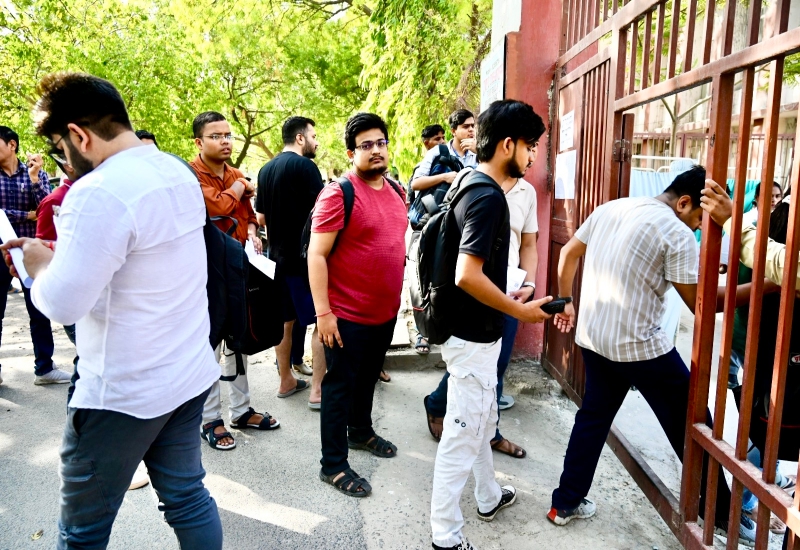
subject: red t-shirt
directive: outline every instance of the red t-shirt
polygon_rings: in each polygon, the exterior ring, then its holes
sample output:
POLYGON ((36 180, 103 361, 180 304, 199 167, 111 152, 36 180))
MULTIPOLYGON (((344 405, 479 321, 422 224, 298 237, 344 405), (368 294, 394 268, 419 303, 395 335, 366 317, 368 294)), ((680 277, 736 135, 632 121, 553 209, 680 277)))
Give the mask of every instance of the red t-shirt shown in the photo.
POLYGON ((405 234, 408 222, 405 202, 385 179, 381 190, 374 189, 351 171, 346 176, 353 183, 355 199, 351 216, 344 231, 344 215, 343 194, 338 184, 332 184, 325 187, 318 196, 312 219, 312 232, 322 233, 340 230, 335 250, 327 258, 329 297, 332 311, 339 318, 365 325, 377 325, 385 323, 396 317, 399 311, 405 263, 405 234))
POLYGON ((60 207, 64 199, 72 184, 70 180, 64 179, 61 184, 43 199, 37 207, 36 234, 36 238, 51 241, 57 240, 57 235, 54 220, 54 207, 60 207))

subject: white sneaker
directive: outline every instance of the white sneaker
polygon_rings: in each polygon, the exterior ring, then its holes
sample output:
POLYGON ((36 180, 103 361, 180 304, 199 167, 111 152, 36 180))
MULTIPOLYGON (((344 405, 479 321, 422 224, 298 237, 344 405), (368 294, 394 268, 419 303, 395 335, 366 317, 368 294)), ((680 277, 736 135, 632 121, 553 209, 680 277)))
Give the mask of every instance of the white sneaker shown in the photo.
POLYGON ((309 376, 313 374, 313 369, 303 362, 298 365, 292 365, 292 369, 298 374, 309 376))
POLYGON ((150 483, 149 477, 145 470, 144 463, 140 463, 135 472, 128 490, 133 490, 138 489, 147 485, 150 483))
POLYGON ((498 400, 498 406, 499 410, 505 410, 509 409, 513 407, 515 403, 514 397, 508 395, 502 394, 498 400))
POLYGON ((36 375, 34 383, 36 385, 63 384, 69 383, 73 374, 59 369, 54 365, 53 369, 45 375, 40 376, 36 375))

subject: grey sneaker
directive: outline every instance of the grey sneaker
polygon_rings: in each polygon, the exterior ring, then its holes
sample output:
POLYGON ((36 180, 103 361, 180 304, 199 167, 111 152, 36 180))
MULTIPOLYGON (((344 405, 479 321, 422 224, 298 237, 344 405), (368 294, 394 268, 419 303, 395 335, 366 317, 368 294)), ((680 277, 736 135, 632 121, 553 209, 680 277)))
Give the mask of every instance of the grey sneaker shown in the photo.
POLYGON ((555 524, 561 526, 565 525, 573 519, 586 519, 595 515, 596 511, 596 507, 595 503, 587 498, 584 498, 580 505, 570 510, 559 510, 553 507, 547 515, 548 519, 555 524))
POLYGON ((501 410, 506 410, 512 408, 515 403, 514 397, 503 394, 500 397, 498 401, 498 408, 501 410))
POLYGON ((300 374, 308 376, 312 375, 313 372, 311 367, 304 363, 296 365, 292 365, 292 369, 298 374, 300 374))
POLYGON ((449 547, 442 547, 437 545, 433 542, 432 547, 436 550, 477 550, 477 548, 473 545, 464 537, 461 542, 455 546, 449 547))
POLYGON ((486 513, 483 513, 478 509, 478 519, 487 522, 491 522, 495 517, 499 511, 514 504, 516 499, 516 490, 512 485, 500 487, 502 492, 500 501, 494 509, 486 513))
MULTIPOLYGON (((739 544, 748 547, 754 547, 756 532, 756 526, 755 522, 742 512, 739 527, 739 544)), ((723 537, 727 538, 728 535, 727 520, 724 526, 715 526, 714 534, 723 537)), ((698 518, 697 524, 702 528, 704 523, 702 518, 698 518)))
POLYGON ((36 375, 34 382, 35 385, 65 384, 70 382, 72 374, 61 370, 54 366, 52 370, 46 374, 41 376, 36 375))

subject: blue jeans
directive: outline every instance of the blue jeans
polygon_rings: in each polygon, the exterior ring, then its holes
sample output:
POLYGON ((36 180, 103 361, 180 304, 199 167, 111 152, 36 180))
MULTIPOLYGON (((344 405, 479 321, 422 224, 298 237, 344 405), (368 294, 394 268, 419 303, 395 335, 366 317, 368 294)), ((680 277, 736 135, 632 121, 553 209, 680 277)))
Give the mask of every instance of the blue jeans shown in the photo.
MULTIPOLYGON (((564 467, 559 486, 552 494, 552 507, 561 510, 571 510, 578 506, 589 491, 598 462, 614 419, 632 385, 636 386, 655 414, 679 460, 683 457, 689 394, 689 371, 675 348, 665 355, 649 360, 630 362, 612 361, 592 351, 581 348, 586 373, 585 392, 580 410, 577 412, 564 460, 564 467)), ((718 473, 720 481, 717 493, 715 526, 727 525, 730 502, 730 492, 720 466, 718 473)), ((701 517, 703 515, 708 463, 707 456, 703 462, 699 504, 701 517)), ((707 425, 711 427, 711 414, 707 409, 707 425)))
MULTIPOLYGON (((50 320, 41 313, 33 304, 30 297, 30 289, 23 286, 23 291, 26 307, 30 320, 29 324, 35 359, 35 367, 34 371, 37 376, 42 376, 52 371, 53 367, 52 357, 54 352, 54 344, 50 320)), ((4 262, 0 268, 0 289, 7 290, 13 278, 4 262)), ((8 296, 7 292, 0 292, 0 337, 2 333, 2 321, 4 317, 8 296)))
MULTIPOLYGON (((746 512, 752 512, 758 503, 757 497, 748 489, 744 487, 742 505, 742 510, 746 512)), ((762 458, 759 449, 754 446, 752 446, 747 455, 748 461, 762 470, 762 458)), ((776 468, 775 484, 780 486, 785 484, 786 480, 782 473, 776 468)))
POLYGON ((64 433, 61 451, 61 491, 57 549, 62 550, 77 548, 94 550, 106 548, 114 521, 138 464, 144 459, 153 486, 159 498, 159 509, 175 532, 182 550, 222 549, 222 529, 216 504, 203 484, 205 473, 201 463, 201 440, 198 436, 203 406, 208 394, 208 390, 168 413, 154 419, 140 419, 115 411, 70 408, 64 433))
MULTIPOLYGON (((502 337, 501 350, 497 365, 497 375, 498 379, 497 392, 497 400, 502 395, 504 375, 509 364, 518 327, 518 320, 512 316, 504 315, 504 328, 502 337)), ((436 390, 429 395, 427 401, 427 412, 433 416, 438 417, 444 417, 446 412, 447 402, 447 392, 449 373, 446 371, 436 390)), ((498 426, 494 437, 491 441, 498 441, 503 438, 499 431, 499 418, 500 414, 498 408, 498 426)))

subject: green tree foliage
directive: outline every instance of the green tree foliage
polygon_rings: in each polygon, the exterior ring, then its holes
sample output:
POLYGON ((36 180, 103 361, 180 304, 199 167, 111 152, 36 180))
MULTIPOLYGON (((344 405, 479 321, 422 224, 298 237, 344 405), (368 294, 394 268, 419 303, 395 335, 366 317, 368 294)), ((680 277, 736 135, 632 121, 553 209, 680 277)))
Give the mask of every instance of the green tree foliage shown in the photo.
POLYGON ((237 138, 232 163, 254 172, 281 147, 280 124, 291 113, 315 118, 323 145, 322 168, 345 167, 345 158, 341 137, 345 118, 361 105, 367 94, 359 85, 361 36, 340 32, 344 22, 326 20, 322 15, 311 15, 301 8, 283 8, 259 1, 153 0, 76 0, 68 4, 53 0, 16 0, 0 13, 0 52, 6 62, 0 70, 6 86, 0 101, 5 123, 16 128, 32 151, 40 142, 34 138, 29 114, 35 98, 35 85, 43 74, 58 70, 81 70, 113 81, 125 98, 135 127, 151 130, 165 149, 188 158, 196 153, 191 134, 191 120, 202 110, 219 110, 230 120, 237 138))

